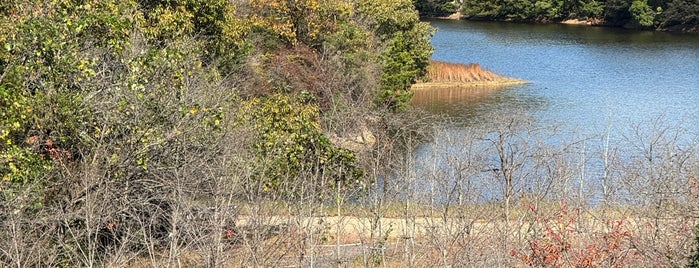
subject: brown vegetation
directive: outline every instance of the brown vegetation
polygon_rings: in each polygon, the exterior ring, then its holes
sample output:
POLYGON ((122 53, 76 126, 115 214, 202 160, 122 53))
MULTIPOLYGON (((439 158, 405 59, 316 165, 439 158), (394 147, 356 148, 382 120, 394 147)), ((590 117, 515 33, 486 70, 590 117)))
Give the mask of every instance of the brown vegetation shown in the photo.
POLYGON ((502 77, 488 70, 483 69, 479 64, 471 63, 472 64, 452 63, 437 61, 431 61, 427 73, 430 82, 462 82, 466 83, 470 82, 487 81, 491 81, 502 78, 502 77))
POLYGON ((439 61, 431 61, 427 69, 426 81, 422 83, 418 83, 413 86, 413 89, 451 87, 469 87, 492 86, 496 86, 525 83, 525 81, 499 75, 481 67, 479 64, 473 63, 468 64, 443 62, 439 61))

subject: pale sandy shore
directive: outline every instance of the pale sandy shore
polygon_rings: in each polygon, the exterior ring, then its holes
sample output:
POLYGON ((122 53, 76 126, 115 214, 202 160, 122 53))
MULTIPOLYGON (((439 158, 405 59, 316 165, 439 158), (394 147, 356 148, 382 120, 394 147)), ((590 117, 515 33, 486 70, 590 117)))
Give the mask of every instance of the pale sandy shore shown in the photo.
POLYGON ((426 90, 444 88, 468 88, 491 87, 496 87, 525 84, 529 82, 524 80, 519 79, 509 78, 504 78, 502 79, 484 81, 462 82, 433 82, 417 83, 412 86, 412 90, 426 90))
POLYGON ((567 19, 569 20, 564 20, 560 22, 561 24, 576 25, 585 25, 590 26, 597 25, 601 25, 603 22, 599 20, 587 20, 571 19, 567 19))
MULTIPOLYGON (((602 25, 603 23, 604 22, 598 19, 568 19, 559 22, 557 23, 572 25, 588 25, 586 26, 602 25)), ((460 12, 455 13, 448 16, 440 17, 435 17, 438 19, 459 20, 462 19, 462 16, 460 12)))

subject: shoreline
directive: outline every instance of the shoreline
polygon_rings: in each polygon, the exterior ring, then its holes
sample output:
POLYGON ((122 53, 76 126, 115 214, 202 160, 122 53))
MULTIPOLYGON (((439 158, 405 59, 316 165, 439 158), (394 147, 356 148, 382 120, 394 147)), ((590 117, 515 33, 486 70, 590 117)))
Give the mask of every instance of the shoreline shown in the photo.
POLYGON ((505 78, 501 79, 485 81, 461 82, 425 82, 417 83, 412 85, 411 90, 426 90, 448 88, 477 88, 486 87, 490 88, 495 87, 501 87, 508 86, 525 84, 529 83, 528 81, 519 79, 511 78, 505 78))
POLYGON ((687 28, 680 26, 673 26, 665 28, 650 29, 641 27, 636 27, 624 25, 618 26, 608 25, 604 20, 598 19, 568 19, 552 21, 524 21, 502 20, 472 20, 463 18, 459 11, 448 16, 432 16, 420 17, 423 19, 452 20, 477 21, 506 22, 512 22, 530 24, 556 24, 580 26, 597 27, 619 28, 620 29, 644 31, 677 33, 690 34, 699 34, 699 26, 696 26, 687 28))
POLYGON ((558 22, 560 24, 571 25, 575 25, 594 26, 604 26, 603 22, 599 20, 592 20, 586 19, 588 20, 572 19, 569 19, 558 22))
MULTIPOLYGON (((560 21, 542 22, 539 23, 548 23, 559 24, 572 25, 595 26, 604 26, 603 21, 597 20, 593 20, 585 19, 587 20, 575 19, 568 19, 560 21)), ((462 20, 462 16, 460 12, 456 12, 448 16, 434 17, 427 17, 432 19, 455 20, 462 20)), ((524 22, 527 23, 532 23, 530 22, 524 22)))

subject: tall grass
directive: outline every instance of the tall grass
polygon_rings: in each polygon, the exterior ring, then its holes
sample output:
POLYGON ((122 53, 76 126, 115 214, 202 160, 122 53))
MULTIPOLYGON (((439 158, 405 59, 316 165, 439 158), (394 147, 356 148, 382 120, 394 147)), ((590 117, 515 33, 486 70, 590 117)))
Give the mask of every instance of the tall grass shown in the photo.
POLYGON ((431 61, 426 72, 430 82, 469 82, 492 81, 504 78, 488 70, 484 69, 478 64, 470 63, 472 64, 452 63, 437 61, 431 61))

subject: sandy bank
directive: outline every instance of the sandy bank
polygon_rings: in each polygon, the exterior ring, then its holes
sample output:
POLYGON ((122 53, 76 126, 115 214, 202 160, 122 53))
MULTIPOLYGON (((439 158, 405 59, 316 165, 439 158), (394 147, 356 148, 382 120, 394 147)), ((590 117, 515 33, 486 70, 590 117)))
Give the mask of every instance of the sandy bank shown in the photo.
POLYGON ((461 13, 459 12, 457 12, 455 13, 445 17, 439 17, 442 19, 448 19, 457 20, 461 19, 461 13))
POLYGON ((525 84, 529 82, 520 79, 508 78, 501 79, 486 81, 460 82, 433 82, 417 83, 412 86, 412 90, 426 90, 444 88, 467 88, 490 87, 495 87, 525 84))
MULTIPOLYGON (((599 26, 604 24, 605 23, 601 20, 597 19, 569 19, 558 22, 558 23, 562 24, 571 25, 578 25, 595 26, 599 26)), ((433 17, 437 19, 456 20, 460 20, 462 19, 462 15, 459 11, 448 16, 437 17, 433 17)))
POLYGON ((587 20, 571 19, 567 19, 569 20, 564 20, 560 22, 561 24, 574 25, 585 25, 589 26, 600 25, 602 24, 602 21, 598 20, 587 20))

